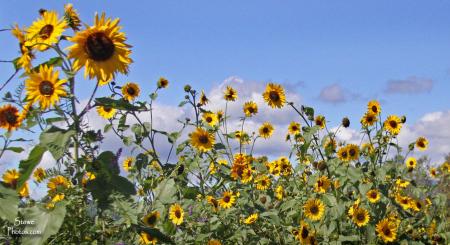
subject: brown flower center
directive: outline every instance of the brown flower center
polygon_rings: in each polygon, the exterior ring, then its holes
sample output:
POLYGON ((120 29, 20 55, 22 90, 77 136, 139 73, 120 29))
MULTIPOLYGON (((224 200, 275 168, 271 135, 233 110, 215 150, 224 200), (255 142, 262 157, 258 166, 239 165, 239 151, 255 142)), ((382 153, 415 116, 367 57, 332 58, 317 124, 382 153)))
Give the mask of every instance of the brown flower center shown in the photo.
POLYGON ((389 124, 392 128, 396 129, 394 128, 397 128, 398 125, 396 121, 392 120, 390 122, 389 120, 389 124))
POLYGON ((127 87, 127 90, 126 90, 129 95, 134 96, 136 94, 136 90, 132 87, 127 87))
POLYGON ((213 117, 207 117, 206 120, 209 124, 210 123, 213 121, 212 118, 213 117))
POLYGON ((106 112, 111 112, 112 108, 108 106, 104 106, 106 107, 103 107, 103 110, 106 112))
POLYGON ((6 121, 9 122, 7 123, 13 125, 17 123, 18 116, 16 115, 15 111, 9 110, 7 111, 6 111, 4 116, 6 121))
POLYGON ((377 113, 378 111, 378 110, 377 106, 373 105, 372 108, 371 108, 374 113, 377 113))
POLYGON ((320 211, 319 210, 318 206, 315 205, 310 208, 310 211, 312 214, 316 214, 320 211))
POLYGON ((361 222, 365 220, 365 216, 363 212, 359 212, 356 217, 358 221, 362 221, 361 222))
POLYGON ((180 210, 176 210, 175 212, 175 216, 178 218, 181 218, 181 211, 180 210))
POLYGON ((382 231, 385 236, 390 236, 391 235, 391 231, 388 227, 384 226, 386 227, 383 227, 382 231))
POLYGON ((41 38, 45 40, 48 39, 51 35, 54 29, 53 25, 48 24, 41 28, 41 30, 39 32, 40 39, 41 38))
POLYGON ((270 91, 269 94, 270 101, 271 100, 276 102, 280 100, 280 96, 279 93, 278 93, 275 91, 270 91))
POLYGON ((230 196, 225 196, 224 198, 223 196, 223 200, 225 203, 229 203, 231 199, 230 196))
POLYGON ((52 83, 48 81, 44 80, 39 85, 39 90, 41 94, 45 96, 49 96, 53 95, 54 91, 54 88, 53 83, 52 83))
POLYGON ((146 220, 146 223, 150 225, 156 224, 155 223, 157 219, 157 216, 153 214, 154 215, 149 216, 146 220))
POLYGON ((269 129, 266 127, 264 127, 262 131, 264 131, 262 132, 266 134, 269 133, 269 129))
POLYGON ((370 196, 372 197, 370 198, 376 199, 377 197, 377 193, 376 192, 372 192, 370 196))
POLYGON ((419 147, 424 148, 425 146, 425 145, 423 141, 419 141, 417 144, 419 147))
POLYGON ((301 236, 304 240, 305 239, 308 237, 309 233, 308 229, 306 227, 302 227, 301 236))
POLYGON ((200 143, 205 144, 207 144, 209 141, 208 136, 204 135, 200 135, 198 139, 199 139, 200 143))
POLYGON ((112 40, 108 37, 107 37, 105 33, 101 32, 96 32, 96 33, 89 35, 86 41, 85 48, 86 53, 87 53, 90 58, 96 61, 105 61, 109 59, 113 56, 115 50, 115 46, 112 40))

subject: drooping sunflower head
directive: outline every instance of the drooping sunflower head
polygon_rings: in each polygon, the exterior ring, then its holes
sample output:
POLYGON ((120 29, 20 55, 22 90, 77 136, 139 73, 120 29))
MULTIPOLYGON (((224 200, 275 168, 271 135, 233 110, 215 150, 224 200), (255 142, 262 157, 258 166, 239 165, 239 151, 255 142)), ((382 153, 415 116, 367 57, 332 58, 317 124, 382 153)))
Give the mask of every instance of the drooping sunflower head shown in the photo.
POLYGON ((388 116, 388 117, 384 123, 384 129, 389 132, 393 135, 398 135, 402 126, 402 125, 401 121, 399 117, 395 115, 388 116))
POLYGON ((29 186, 28 182, 25 182, 25 183, 22 187, 18 192, 18 193, 21 198, 25 198, 29 197, 29 186))
POLYGON ((106 119, 110 119, 113 118, 116 112, 116 109, 109 106, 98 106, 97 109, 98 114, 102 117, 106 119))
POLYGON ((10 104, 6 104, 6 105, 0 107, 0 128, 3 128, 9 131, 11 131, 17 129, 21 124, 23 119, 20 114, 18 109, 14 106, 10 104))
POLYGON ((224 99, 227 101, 235 101, 237 99, 238 95, 236 90, 230 86, 227 86, 226 90, 224 92, 224 99))
POLYGON ((377 231, 379 237, 386 243, 395 241, 397 233, 397 227, 395 223, 391 221, 387 218, 384 219, 377 223, 376 227, 376 231, 377 231))
POLYGON ((36 181, 37 182, 39 183, 43 181, 46 177, 46 173, 44 169, 40 167, 38 167, 38 169, 37 167, 33 173, 33 176, 36 181))
POLYGON ((25 81, 26 93, 27 97, 32 103, 39 102, 41 109, 45 110, 49 108, 59 102, 60 98, 67 95, 64 86, 67 80, 65 79, 59 79, 59 71, 53 69, 52 65, 49 67, 45 65, 39 67, 39 71, 29 74, 29 78, 25 81))
POLYGON ((122 164, 123 168, 127 171, 129 171, 133 166, 134 158, 132 157, 128 157, 126 158, 125 158, 122 164))
POLYGON ((416 168, 417 162, 416 158, 412 157, 408 157, 405 161, 405 164, 408 169, 408 170, 412 170, 416 168))
POLYGON ((142 218, 142 222, 147 226, 149 227, 153 227, 155 226, 157 222, 160 217, 160 215, 159 211, 154 211, 147 214, 147 215, 142 218))
POLYGON ((367 210, 361 207, 359 207, 355 209, 352 216, 352 221, 359 227, 366 226, 370 219, 370 216, 367 210))
POLYGON ((214 127, 219 121, 217 115, 214 113, 208 112, 204 112, 206 113, 203 113, 202 117, 203 121, 212 127, 214 127))
POLYGON ((50 45, 52 45, 58 42, 60 37, 65 30, 67 26, 66 21, 62 18, 58 18, 58 14, 54 11, 45 11, 38 20, 34 21, 30 27, 28 28, 26 37, 27 41, 26 46, 33 46, 33 48, 43 51, 48 49, 50 45))
POLYGON ((126 84, 121 89, 123 97, 128 101, 132 101, 137 97, 140 95, 140 89, 138 84, 131 82, 130 82, 126 84))
POLYGON ((244 219, 244 223, 248 225, 251 224, 255 223, 257 221, 258 217, 258 213, 254 213, 248 216, 248 217, 244 219))
POLYGON ((198 127, 195 131, 190 134, 190 141, 193 147, 199 151, 204 152, 211 150, 213 147, 215 142, 215 138, 214 135, 203 129, 199 128, 198 127))
POLYGON ((366 194, 366 196, 369 201, 369 202, 374 203, 375 203, 379 201, 381 197, 381 195, 379 191, 375 189, 373 189, 369 190, 366 194))
POLYGON ((244 112, 246 117, 251 117, 252 115, 256 115, 258 111, 258 107, 256 103, 252 101, 247 101, 249 102, 245 102, 243 106, 243 110, 244 112))
POLYGON ((325 206, 321 200, 320 199, 316 199, 312 198, 314 199, 310 199, 303 205, 304 212, 307 218, 311 219, 312 221, 316 221, 321 219, 324 214, 325 210, 325 206))
POLYGON ((119 19, 114 20, 105 17, 105 12, 99 17, 96 13, 95 18, 95 22, 93 26, 88 27, 84 30, 76 32, 74 36, 67 39, 75 44, 67 48, 69 49, 68 57, 75 59, 73 66, 76 72, 85 66, 84 76, 91 79, 95 77, 99 80, 99 85, 104 85, 111 81, 115 76, 117 72, 124 74, 128 73, 128 67, 132 60, 129 56, 131 55, 130 45, 125 43, 126 37, 124 33, 120 32, 119 19))
POLYGON ((79 31, 79 27, 81 26, 81 22, 78 14, 76 10, 77 9, 74 9, 72 4, 70 3, 64 5, 64 18, 69 27, 73 29, 75 31, 79 31))
POLYGON ((216 112, 216 114, 218 118, 219 122, 220 121, 224 118, 224 112, 221 110, 220 110, 216 112))
POLYGON ((51 178, 47 184, 48 189, 49 193, 60 193, 62 192, 71 186, 71 184, 69 180, 63 176, 59 175, 58 176, 51 178))
POLYGON ((236 199, 235 195, 230 191, 226 191, 222 194, 222 198, 219 201, 219 205, 223 208, 228 209, 226 208, 231 208, 234 203, 235 203, 236 199))
POLYGON ((160 90, 162 88, 167 88, 169 84, 169 82, 166 78, 162 77, 160 77, 157 82, 157 86, 160 90))
POLYGON ((17 59, 16 63, 18 67, 24 68, 26 72, 30 72, 32 66, 31 62, 35 57, 31 49, 25 45, 26 41, 25 33, 17 24, 12 28, 11 32, 18 40, 21 53, 21 56, 17 59))
POLYGON ((416 140, 415 145, 420 151, 423 151, 427 149, 429 143, 427 139, 424 137, 420 137, 416 140))
POLYGON ((271 182, 270 178, 266 175, 260 175, 255 179, 256 189, 261 190, 266 190, 271 186, 271 182))
POLYGON ((206 198, 208 203, 212 205, 212 209, 215 211, 218 211, 219 207, 219 202, 212 196, 207 196, 206 198))
POLYGON ((266 87, 266 88, 263 94, 263 97, 266 102, 270 107, 275 108, 282 108, 286 102, 286 98, 284 89, 281 85, 272 83, 269 83, 266 87))
POLYGON ((180 225, 183 223, 184 215, 184 211, 182 207, 178 204, 177 203, 172 205, 171 206, 169 212, 169 217, 172 221, 172 223, 176 225, 180 225))
POLYGON ((140 243, 142 244, 146 244, 144 245, 150 244, 154 245, 157 244, 158 239, 155 237, 154 237, 150 234, 144 231, 143 230, 140 234, 140 243))
POLYGON ((348 154, 349 160, 358 160, 359 158, 359 149, 358 145, 352 144, 348 144, 346 148, 347 148, 347 152, 348 154))
POLYGON ((239 144, 249 144, 251 139, 250 138, 250 137, 247 132, 239 130, 240 131, 235 131, 235 135, 236 139, 241 143, 239 144))
POLYGON ((262 124, 262 125, 259 129, 259 135, 264 138, 267 139, 271 137, 274 131, 274 128, 272 124, 268 122, 266 122, 262 124))
POLYGON ((367 106, 368 112, 372 113, 376 115, 380 114, 381 112, 381 107, 379 102, 375 100, 369 101, 367 106))
POLYGON ((361 124, 365 127, 373 126, 378 120, 377 114, 376 114, 371 111, 367 111, 361 119, 361 124))
MULTIPOLYGON (((205 106, 208 102, 209 104, 209 100, 206 95, 204 91, 202 89, 199 99, 199 104, 203 106, 205 106)), ((220 117, 219 121, 221 119, 220 117)))
POLYGON ((19 172, 15 169, 9 169, 3 174, 2 178, 3 182, 7 185, 15 189, 17 184, 17 182, 20 176, 19 172))
POLYGON ((326 127, 326 123, 325 118, 323 115, 318 115, 317 117, 316 115, 314 122, 315 120, 315 125, 320 127, 322 129, 326 127))
POLYGON ((320 193, 325 193, 331 185, 331 183, 327 176, 323 175, 324 176, 319 177, 316 182, 315 185, 315 192, 320 193))

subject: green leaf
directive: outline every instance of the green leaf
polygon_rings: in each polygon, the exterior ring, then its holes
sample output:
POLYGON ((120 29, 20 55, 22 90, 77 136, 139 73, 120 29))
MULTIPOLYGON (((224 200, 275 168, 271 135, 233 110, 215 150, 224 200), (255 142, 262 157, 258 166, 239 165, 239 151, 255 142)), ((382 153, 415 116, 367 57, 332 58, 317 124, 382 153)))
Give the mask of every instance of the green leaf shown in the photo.
POLYGON ((214 146, 214 149, 217 150, 225 150, 226 148, 224 144, 220 143, 216 143, 214 146))
POLYGON ((342 242, 343 241, 360 241, 360 239, 358 235, 352 235, 348 236, 340 235, 338 239, 338 240, 342 242))
POLYGON ((111 181, 111 188, 116 191, 126 196, 133 195, 137 194, 134 186, 127 178, 120 176, 114 176, 111 181))
POLYGON ((17 193, 15 190, 7 188, 0 184, 0 218, 5 219, 13 223, 15 218, 17 217, 18 210, 19 198, 17 193))
POLYGON ((113 125, 111 124, 106 124, 104 127, 104 133, 106 133, 112 129, 113 125))
POLYGON ((25 150, 21 147, 9 147, 4 150, 7 150, 12 151, 16 153, 20 153, 24 151, 25 150))
POLYGON ((307 115, 309 120, 314 120, 314 109, 311 107, 303 107, 303 112, 304 110, 305 115, 307 115))
POLYGON ((140 108, 129 103, 127 100, 123 99, 118 99, 118 100, 111 98, 107 97, 103 97, 101 98, 96 98, 95 100, 96 104, 103 106, 107 106, 120 110, 134 111, 138 111, 140 108))
POLYGON ((168 204, 173 203, 176 199, 176 195, 175 197, 176 191, 176 187, 175 183, 173 179, 167 179, 169 180, 164 180, 160 182, 154 191, 155 200, 159 200, 160 202, 164 204, 168 204))
POLYGON ((25 226, 24 231, 40 231, 42 235, 36 236, 23 236, 22 240, 22 244, 27 245, 42 244, 51 236, 56 234, 60 228, 64 220, 66 213, 66 209, 65 204, 66 203, 62 202, 57 204, 53 210, 49 210, 36 206, 29 208, 22 209, 21 212, 23 214, 24 220, 30 221, 34 221, 35 225, 29 225, 25 226))
POLYGON ((187 101, 184 101, 180 102, 178 106, 181 107, 182 107, 188 103, 190 102, 187 101))
POLYGON ((74 134, 75 136, 75 130, 66 130, 58 128, 59 127, 52 126, 51 128, 44 132, 40 134, 40 144, 46 147, 48 150, 52 155, 55 160, 58 160, 63 156, 66 151, 69 140, 74 134))
POLYGON ((28 179, 32 173, 34 169, 40 162, 44 153, 47 151, 47 148, 41 145, 36 145, 31 151, 27 159, 25 160, 21 160, 19 164, 19 168, 20 176, 18 180, 17 189, 18 190, 20 190, 24 184, 28 179))
POLYGON ((180 132, 173 132, 168 135, 168 139, 169 143, 173 144, 174 143, 175 143, 180 136, 181 135, 180 132))
POLYGON ((361 179, 363 174, 361 170, 361 169, 350 166, 349 167, 347 173, 350 180, 350 181, 355 182, 356 182, 361 179))

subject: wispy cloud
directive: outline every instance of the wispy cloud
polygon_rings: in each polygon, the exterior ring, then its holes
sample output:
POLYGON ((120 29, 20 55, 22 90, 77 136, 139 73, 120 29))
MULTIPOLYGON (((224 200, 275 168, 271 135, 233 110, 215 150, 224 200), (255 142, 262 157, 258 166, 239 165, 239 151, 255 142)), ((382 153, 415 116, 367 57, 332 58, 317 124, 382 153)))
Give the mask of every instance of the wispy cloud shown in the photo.
POLYGON ((385 92, 392 94, 397 93, 409 94, 413 94, 429 92, 432 90, 433 86, 433 80, 428 78, 421 78, 414 76, 412 76, 405 79, 399 80, 389 80, 386 87, 385 92))

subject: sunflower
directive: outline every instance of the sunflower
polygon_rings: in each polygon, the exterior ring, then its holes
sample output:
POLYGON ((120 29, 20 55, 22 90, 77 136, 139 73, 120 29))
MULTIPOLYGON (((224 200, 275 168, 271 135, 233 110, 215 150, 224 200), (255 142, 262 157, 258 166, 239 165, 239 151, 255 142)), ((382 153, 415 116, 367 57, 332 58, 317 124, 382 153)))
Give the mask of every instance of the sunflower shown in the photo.
POLYGON ((368 112, 372 113, 376 115, 380 114, 381 112, 381 107, 379 102, 375 100, 371 100, 373 101, 368 102, 367 109, 368 107, 368 112))
POLYGON ((33 176, 36 181, 37 182, 39 183, 43 181, 46 177, 46 173, 44 169, 40 167, 38 167, 38 169, 37 167, 33 173, 33 176))
POLYGON ((18 58, 16 62, 17 66, 23 68, 26 72, 30 72, 30 70, 32 67, 31 60, 35 58, 34 54, 32 53, 31 49, 26 46, 25 45, 25 35, 23 31, 19 28, 17 24, 12 28, 11 33, 18 39, 19 43, 19 47, 21 52, 21 56, 18 58))
POLYGON ((273 133, 274 129, 273 125, 271 123, 267 122, 266 122, 262 124, 262 125, 259 129, 259 135, 264 138, 267 139, 271 137, 273 133))
POLYGON ((264 99, 270 107, 275 108, 282 108, 286 102, 286 98, 284 89, 281 85, 272 83, 269 83, 266 87, 265 91, 263 93, 263 97, 264 99))
POLYGON ((306 217, 314 221, 320 220, 324 214, 325 208, 325 207, 322 201, 318 199, 316 199, 312 198, 314 199, 309 199, 304 205, 303 207, 306 217))
POLYGON ((364 143, 363 145, 362 143, 361 150, 361 151, 369 155, 371 155, 375 152, 375 148, 374 148, 373 144, 369 143, 364 143))
POLYGON ((106 119, 110 119, 113 118, 116 112, 116 109, 109 106, 98 106, 97 109, 98 114, 102 117, 106 119))
POLYGON ((407 196, 401 196, 400 194, 396 194, 395 199, 396 202, 405 210, 407 210, 411 208, 411 203, 410 200, 412 199, 407 196))
POLYGON ((235 89, 230 86, 227 86, 226 90, 224 92, 224 99, 227 101, 235 101, 237 98, 238 97, 237 92, 235 89))
POLYGON ((63 86, 67 80, 65 79, 59 79, 59 71, 53 71, 53 67, 48 67, 47 65, 39 66, 39 72, 34 72, 30 74, 29 73, 29 77, 25 82, 27 99, 34 103, 39 101, 41 109, 44 110, 56 104, 61 96, 66 96, 67 94, 63 86))
POLYGON ((405 164, 408 169, 408 170, 412 170, 416 168, 417 162, 416 158, 412 157, 408 157, 405 162, 405 164))
POLYGON ((218 159, 217 162, 219 165, 224 165, 224 166, 228 165, 228 161, 225 159, 218 159))
POLYGON ((350 159, 348 152, 347 147, 341 147, 338 151, 337 153, 337 157, 342 161, 344 162, 348 162, 350 159))
POLYGON ((181 225, 183 222, 184 215, 184 211, 180 205, 176 203, 176 204, 171 205, 169 212, 169 217, 173 224, 177 225, 181 225))
POLYGON ((125 158, 122 164, 123 168, 128 172, 132 167, 133 166, 134 158, 132 157, 128 157, 126 158, 125 158))
POLYGON ((159 89, 163 88, 167 88, 169 84, 169 82, 166 78, 162 77, 161 76, 157 82, 157 86, 159 89))
POLYGON ((81 22, 78 14, 76 10, 74 9, 72 4, 69 3, 64 5, 64 18, 69 27, 70 27, 75 31, 79 31, 79 27, 81 26, 81 22))
POLYGON ((350 217, 353 216, 355 210, 359 207, 361 199, 360 201, 360 198, 358 198, 350 207, 348 211, 348 214, 350 217))
POLYGON ((440 167, 441 171, 444 173, 450 174, 450 163, 448 162, 444 162, 440 167))
POLYGON ((251 117, 252 115, 256 115, 258 111, 258 107, 256 103, 252 101, 248 101, 250 102, 245 102, 243 106, 243 110, 245 114, 246 117, 251 117))
POLYGON ((131 82, 128 83, 124 85, 121 90, 122 92, 123 97, 128 101, 131 101, 138 97, 140 93, 140 89, 138 84, 131 82))
POLYGON ((219 121, 217 115, 214 113, 209 112, 205 112, 204 114, 203 112, 202 118, 204 122, 205 122, 212 127, 214 127, 219 121))
POLYGON ((258 213, 254 213, 250 215, 246 218, 245 218, 243 222, 248 225, 248 224, 252 224, 256 222, 258 218, 258 213))
POLYGON ((9 131, 11 131, 17 129, 21 124, 23 119, 20 114, 18 109, 14 106, 10 104, 6 104, 6 105, 0 107, 0 128, 3 128, 9 131))
POLYGON ((59 38, 66 29, 67 25, 63 18, 58 19, 58 14, 54 11, 45 11, 38 20, 34 21, 27 31, 26 39, 28 40, 26 45, 37 49, 41 51, 48 50, 49 46, 54 44, 58 42, 59 38))
POLYGON ((220 122, 224 117, 224 112, 221 110, 220 110, 216 112, 217 117, 220 122))
POLYGON ((255 180, 256 188, 259 190, 266 190, 271 186, 271 182, 270 178, 266 175, 260 175, 262 176, 258 176, 255 180))
POLYGON ((428 145, 428 140, 424 137, 420 137, 416 140, 415 145, 420 151, 423 151, 427 149, 428 145))
POLYGON ((432 178, 437 178, 438 172, 437 174, 437 169, 433 167, 429 169, 429 173, 432 178))
POLYGON ((409 181, 401 179, 397 179, 396 181, 396 185, 401 188, 406 188, 410 183, 409 181))
POLYGON ((240 171, 242 171, 241 178, 242 183, 248 183, 252 181, 253 177, 253 172, 254 172, 252 168, 248 166, 247 166, 240 171))
POLYGON ((60 192, 70 187, 71 185, 68 179, 63 176, 59 175, 58 176, 51 178, 47 184, 48 190, 49 188, 49 193, 53 193, 60 192))
POLYGON ((357 145, 353 144, 349 144, 348 146, 347 144, 347 149, 349 160, 358 160, 359 158, 359 147, 357 145))
POLYGON ((388 219, 389 218, 385 218, 377 223, 376 227, 376 231, 377 231, 379 237, 386 243, 395 241, 396 237, 397 229, 397 225, 393 222, 388 219))
POLYGON ((28 182, 25 182, 25 183, 22 187, 18 192, 19 196, 22 198, 30 197, 29 196, 29 186, 28 182))
POLYGON ((2 179, 5 184, 13 188, 14 189, 16 188, 17 182, 20 176, 19 171, 18 173, 16 169, 9 169, 3 174, 2 179))
POLYGON ((154 227, 160 217, 160 215, 159 211, 154 211, 152 212, 151 212, 142 218, 142 222, 147 226, 152 228, 153 227, 154 227))
POLYGON ((292 174, 292 166, 288 158, 283 156, 278 159, 280 168, 280 171, 283 176, 288 176, 292 174))
POLYGON ((397 135, 399 133, 402 126, 402 125, 401 121, 399 117, 395 115, 391 115, 390 114, 384 123, 384 129, 389 132, 393 135, 397 135))
POLYGON ((424 204, 419 200, 411 199, 410 202, 411 209, 417 212, 421 211, 424 206, 424 204))
POLYGON ((315 117, 315 125, 320 127, 321 129, 325 128, 326 124, 325 117, 323 115, 319 115, 315 117))
POLYGON ((250 142, 250 137, 247 132, 243 131, 236 131, 235 134, 236 139, 242 144, 249 144, 250 142))
POLYGON ((219 208, 219 203, 213 196, 209 196, 209 194, 206 198, 208 203, 211 204, 214 211, 217 212, 219 208))
POLYGON ((336 140, 330 137, 327 137, 326 141, 325 139, 324 147, 326 151, 333 152, 336 150, 337 145, 336 140))
POLYGON ((202 128, 197 128, 196 131, 192 132, 190 136, 190 141, 193 147, 197 149, 198 151, 205 152, 210 150, 213 148, 215 141, 214 135, 211 134, 205 130, 201 129, 202 128))
POLYGON ((203 90, 202 90, 200 95, 199 102, 200 105, 205 106, 208 102, 209 104, 209 100, 206 96, 203 90))
POLYGON ((378 202, 380 200, 381 196, 380 192, 379 191, 375 189, 373 189, 369 190, 366 194, 367 199, 368 197, 369 202, 374 203, 378 202))
POLYGON ((301 221, 300 228, 297 237, 299 241, 300 239, 301 244, 308 244, 309 238, 311 234, 311 232, 307 223, 303 221, 301 221))
POLYGON ((373 126, 378 119, 376 114, 370 111, 369 111, 364 114, 364 115, 361 119, 361 124, 365 127, 373 126))
POLYGON ((355 209, 352 216, 352 221, 359 227, 366 226, 370 219, 370 216, 367 210, 363 208, 359 207, 355 209))
POLYGON ((96 179, 96 178, 95 174, 91 172, 88 172, 83 176, 82 181, 82 185, 85 186, 86 186, 87 183, 92 180, 96 179))
POLYGON ((293 135, 297 135, 301 133, 301 128, 300 123, 298 123, 293 121, 289 124, 288 129, 288 133, 293 135))
POLYGON ((280 185, 276 187, 275 192, 275 196, 278 200, 282 200, 284 196, 285 195, 283 186, 280 185))
POLYGON ((226 209, 231 207, 235 202, 235 195, 230 191, 226 191, 222 194, 222 198, 219 200, 219 204, 221 207, 226 209))
POLYGON ((211 175, 216 173, 218 168, 217 167, 214 163, 215 162, 211 162, 208 168, 209 172, 210 175, 211 173, 211 175))
POLYGON ((222 243, 218 240, 214 239, 210 239, 212 240, 209 240, 207 245, 222 245, 222 243))
POLYGON ((331 185, 331 183, 327 176, 322 176, 318 178, 315 184, 315 192, 320 193, 325 193, 331 185))
POLYGON ((157 242, 159 240, 155 237, 154 237, 150 234, 144 231, 141 231, 140 236, 140 243, 143 244, 147 245, 150 244, 155 245, 157 242))

